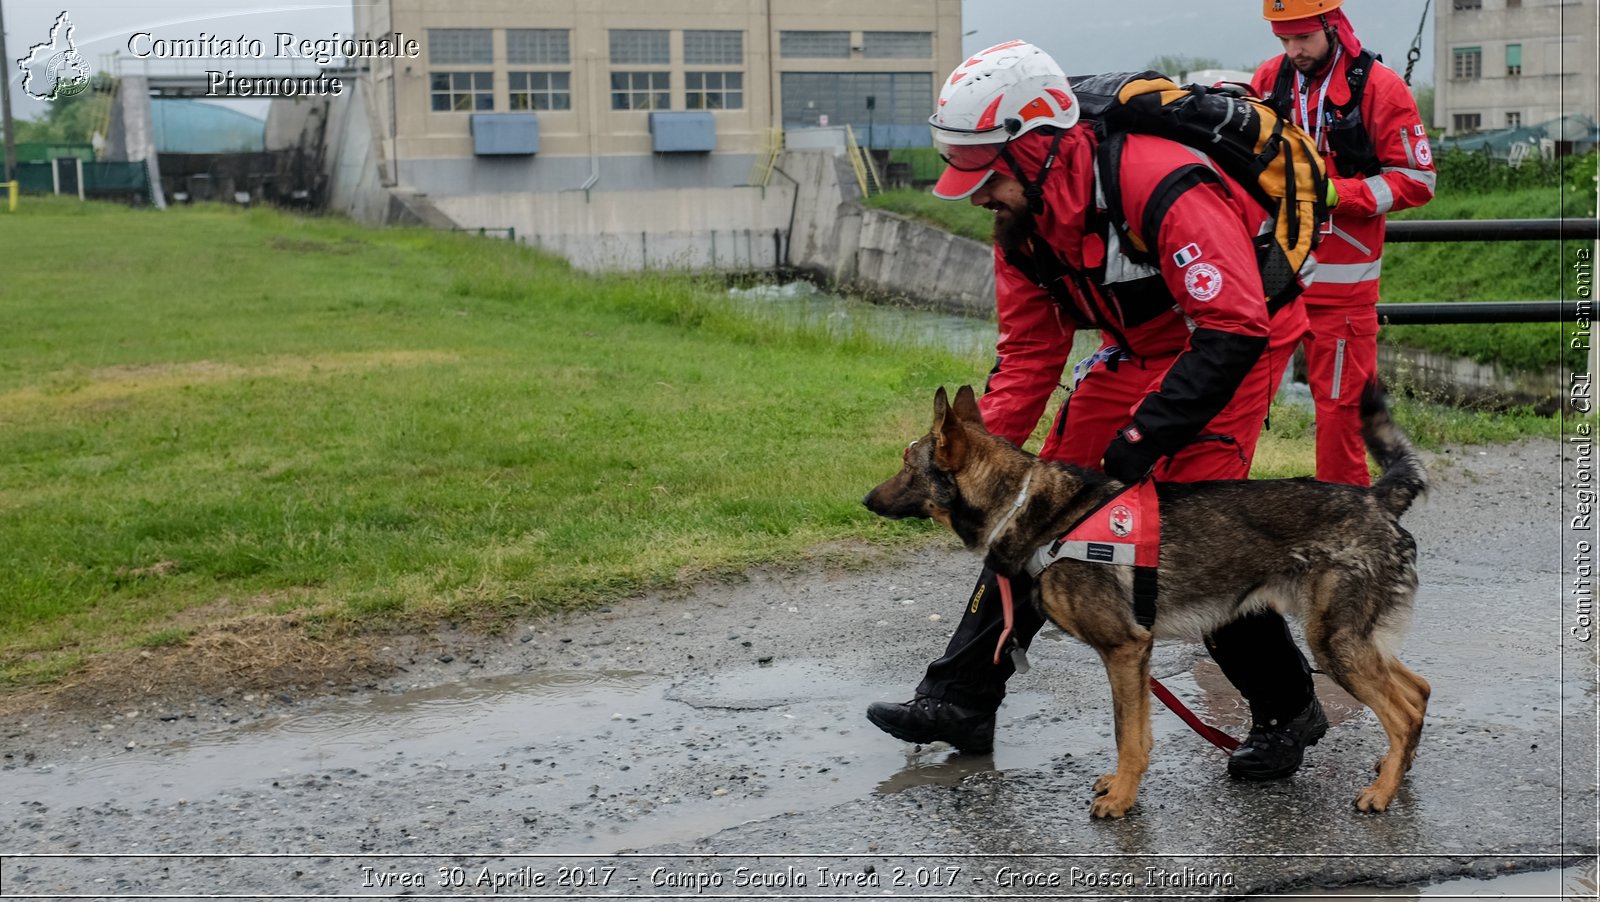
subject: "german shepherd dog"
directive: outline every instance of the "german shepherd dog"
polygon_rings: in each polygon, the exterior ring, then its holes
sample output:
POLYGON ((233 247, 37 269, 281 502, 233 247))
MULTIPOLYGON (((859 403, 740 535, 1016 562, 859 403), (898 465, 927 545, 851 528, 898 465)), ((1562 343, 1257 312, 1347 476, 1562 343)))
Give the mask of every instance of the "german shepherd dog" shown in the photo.
MULTIPOLYGON (((1377 763, 1377 779, 1354 799, 1361 811, 1382 811, 1390 804, 1415 756, 1431 685, 1396 659, 1390 651, 1408 626, 1417 584, 1414 541, 1397 519, 1426 488, 1424 465, 1391 419, 1382 391, 1373 385, 1362 396, 1363 439, 1384 473, 1371 488, 1321 482, 1309 478, 1157 484, 1161 516, 1156 613, 1152 629, 1138 625, 1132 605, 1132 567, 1061 558, 1039 574, 1032 602, 1060 628, 1096 649, 1104 662, 1112 689, 1118 769, 1097 780, 1091 815, 1120 818, 1132 806, 1152 748, 1149 700, 1150 657, 1154 639, 1197 640, 1248 612, 1270 607, 1302 619, 1306 640, 1322 670, 1376 714, 1389 739, 1388 751, 1377 763)), ((962 386, 952 407, 942 386, 935 396, 932 430, 906 449, 902 470, 866 495, 865 506, 886 518, 930 518, 950 528, 999 575, 1021 576, 1032 556, 1125 486, 1097 472, 1041 459, 986 431, 971 386, 962 386)))

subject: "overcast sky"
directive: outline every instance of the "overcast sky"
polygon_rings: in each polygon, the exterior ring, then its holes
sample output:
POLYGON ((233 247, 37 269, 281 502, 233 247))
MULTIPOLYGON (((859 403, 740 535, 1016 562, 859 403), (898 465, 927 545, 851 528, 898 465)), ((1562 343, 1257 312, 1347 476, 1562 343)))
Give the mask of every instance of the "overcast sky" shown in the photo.
MULTIPOLYGON (((965 48, 968 53, 1013 37, 1029 40, 1048 50, 1070 74, 1142 68, 1156 56, 1214 57, 1230 68, 1252 65, 1276 52, 1277 45, 1261 16, 1261 0, 1142 0, 1120 3, 1097 0, 964 0, 965 48)), ((159 38, 195 39, 201 32, 222 36, 245 35, 270 42, 274 32, 290 32, 300 39, 318 39, 351 32, 351 0, 302 0, 283 4, 245 0, 166 0, 156 3, 97 0, 2 0, 14 109, 20 117, 33 117, 43 106, 22 94, 15 62, 32 44, 48 40, 50 26, 62 11, 68 11, 76 29, 73 39, 91 66, 99 70, 102 56, 120 49, 126 55, 128 38, 137 31, 151 31, 159 38)), ((1345 7, 1363 42, 1382 54, 1391 66, 1402 72, 1425 0, 1347 0, 1345 7)), ((1432 83, 1432 6, 1414 83, 1432 83)))
MULTIPOLYGON (((1069 74, 1140 69, 1157 56, 1211 57, 1229 68, 1250 68, 1281 50, 1263 17, 1261 0, 1134 0, 1130 3, 1100 0, 964 0, 964 30, 978 32, 965 38, 965 49, 970 52, 1014 37, 1029 40, 1051 53, 1069 74)), ((1424 9, 1424 0, 1349 0, 1343 5, 1362 43, 1382 55, 1390 66, 1401 72, 1424 9)), ((1413 83, 1432 83, 1432 11, 1437 2, 1428 5, 1427 26, 1413 83)))

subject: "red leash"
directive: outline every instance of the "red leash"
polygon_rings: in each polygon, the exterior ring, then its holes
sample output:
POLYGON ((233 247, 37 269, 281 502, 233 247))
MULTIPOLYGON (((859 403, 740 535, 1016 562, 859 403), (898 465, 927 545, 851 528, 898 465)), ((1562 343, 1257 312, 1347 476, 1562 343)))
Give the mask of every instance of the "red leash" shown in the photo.
POLYGON ((1151 691, 1168 709, 1177 715, 1199 735, 1229 754, 1240 745, 1239 741, 1218 729, 1206 724, 1153 676, 1149 679, 1151 691))
MULTIPOLYGON (((1229 754, 1240 745, 1239 741, 1218 729, 1206 724, 1153 676, 1149 679, 1151 691, 1168 709, 1178 716, 1199 735, 1229 754)), ((1012 590, 1009 578, 996 572, 995 576, 1000 593, 1004 626, 995 650, 994 663, 998 665, 1006 644, 1014 632, 1014 614, 1012 590)))

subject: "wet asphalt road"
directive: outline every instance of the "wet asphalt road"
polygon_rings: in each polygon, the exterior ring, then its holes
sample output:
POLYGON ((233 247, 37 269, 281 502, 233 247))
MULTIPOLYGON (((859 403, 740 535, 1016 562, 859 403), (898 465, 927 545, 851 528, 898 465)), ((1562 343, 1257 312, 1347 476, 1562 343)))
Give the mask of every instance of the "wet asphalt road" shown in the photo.
MULTIPOLYGON (((1562 519, 1558 444, 1547 441, 1439 455, 1431 463, 1436 490, 1404 519, 1420 544, 1422 587, 1403 659, 1435 687, 1416 765, 1389 813, 1363 816, 1350 805, 1385 745, 1375 718, 1327 682, 1318 685, 1334 726, 1293 779, 1263 785, 1229 781, 1221 754, 1157 706, 1153 762, 1132 815, 1114 823, 1087 817, 1092 782, 1114 762, 1109 693, 1096 655, 1051 629, 1035 644, 1033 672, 1013 680, 992 757, 904 745, 874 730, 860 714, 869 701, 906 698, 928 659, 942 648, 977 564, 948 543, 851 573, 811 566, 531 624, 499 640, 447 633, 393 651, 406 672, 357 694, 308 700, 240 695, 163 702, 147 709, 37 714, 0 723, 0 898, 179 896, 708 897, 1232 896, 1359 884, 1389 886, 1554 867, 1596 854, 1596 645, 1572 639, 1573 603, 1560 569, 1572 543, 1562 519)), ((1248 721, 1240 702, 1197 646, 1159 647, 1155 672, 1206 719, 1239 736, 1248 721)))

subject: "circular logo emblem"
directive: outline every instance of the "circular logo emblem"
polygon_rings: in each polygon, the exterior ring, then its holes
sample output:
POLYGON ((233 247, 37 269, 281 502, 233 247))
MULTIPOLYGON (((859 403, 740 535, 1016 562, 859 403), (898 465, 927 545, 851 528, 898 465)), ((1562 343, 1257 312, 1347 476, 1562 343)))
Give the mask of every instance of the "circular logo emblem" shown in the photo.
POLYGON ((88 65, 77 51, 63 51, 55 54, 47 61, 46 72, 53 85, 50 94, 50 99, 73 96, 81 92, 89 86, 90 72, 88 65))
POLYGON ((1425 166, 1431 164, 1432 158, 1431 147, 1426 137, 1418 141, 1416 148, 1416 156, 1419 163, 1425 166))
POLYGON ((1134 515, 1128 507, 1118 504, 1109 513, 1109 526, 1112 533, 1119 537, 1126 537, 1133 531, 1134 515))
POLYGON ((1208 302, 1220 293, 1223 283, 1223 274, 1211 263, 1199 263, 1190 267, 1185 273, 1185 288, 1192 297, 1201 302, 1208 302))

